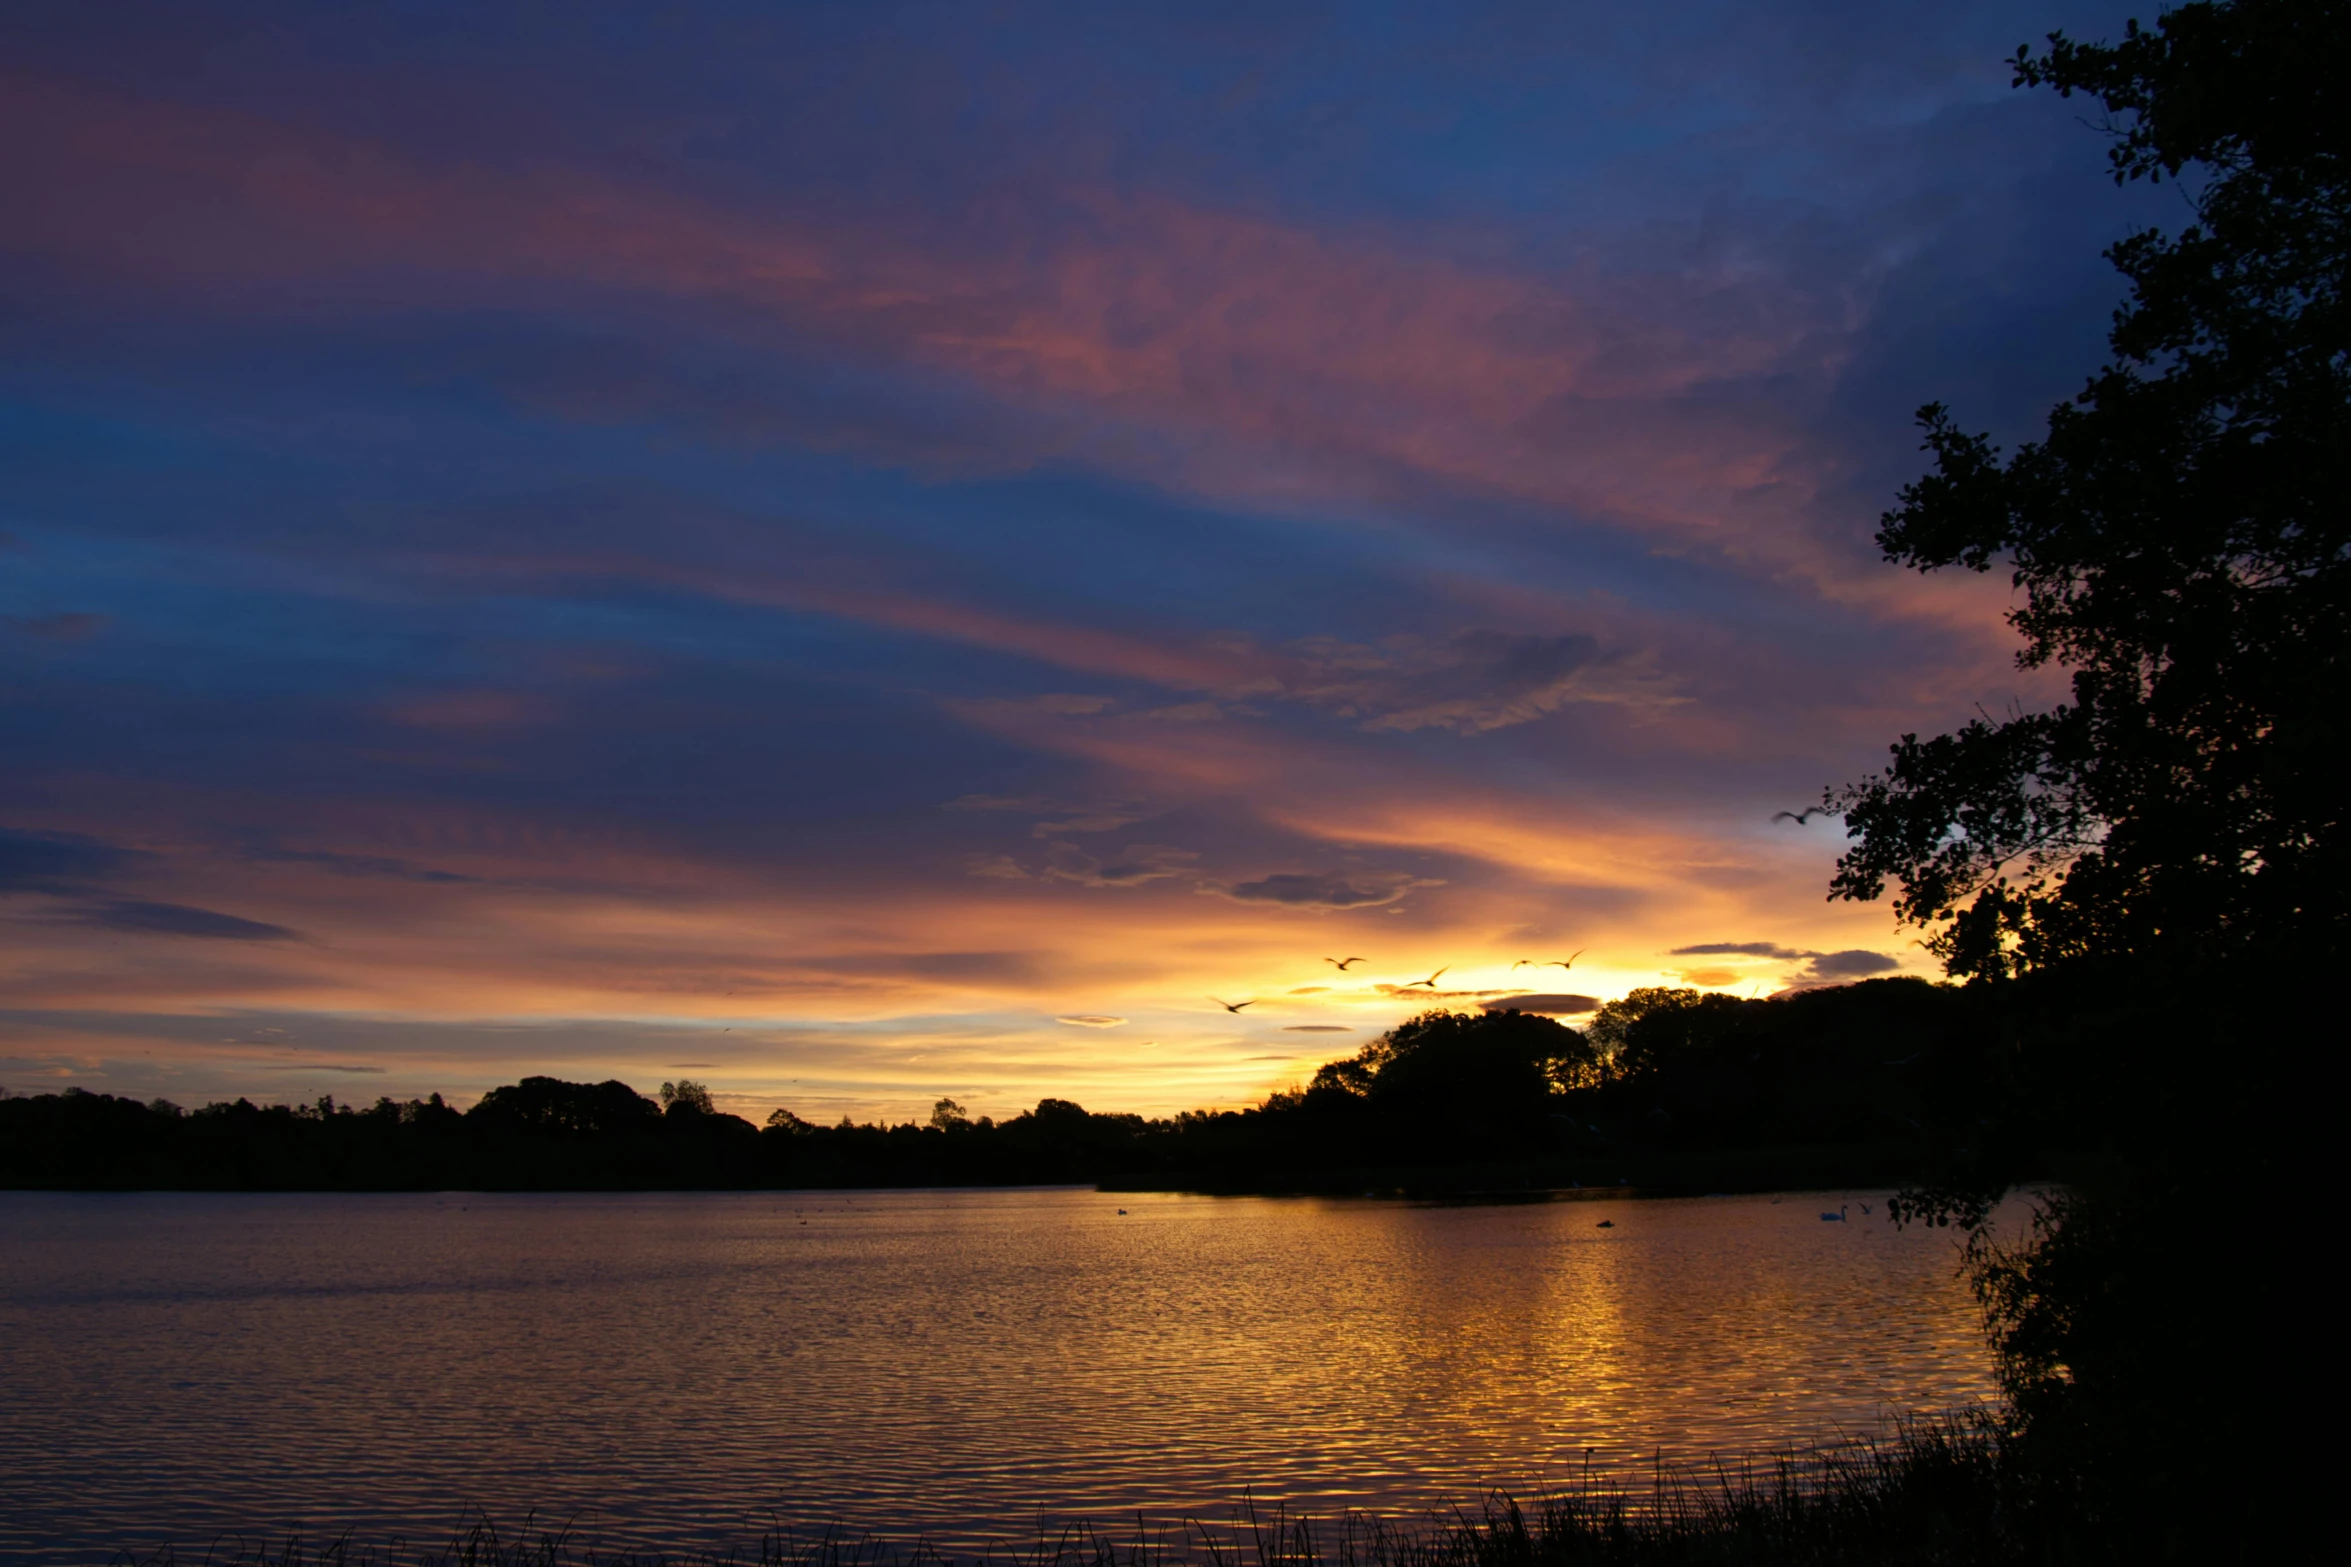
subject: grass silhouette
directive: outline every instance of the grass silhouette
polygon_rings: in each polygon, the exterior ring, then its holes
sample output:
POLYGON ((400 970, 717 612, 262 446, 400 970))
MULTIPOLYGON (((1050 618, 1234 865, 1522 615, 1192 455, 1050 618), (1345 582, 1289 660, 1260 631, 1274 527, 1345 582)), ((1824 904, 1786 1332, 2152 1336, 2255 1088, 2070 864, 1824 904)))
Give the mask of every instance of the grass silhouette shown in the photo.
POLYGON ((664 1553, 639 1549, 601 1551, 583 1535, 577 1518, 551 1529, 526 1519, 519 1533, 503 1536, 486 1517, 473 1517, 440 1546, 362 1545, 345 1536, 314 1547, 295 1534, 274 1547, 224 1539, 196 1556, 171 1550, 117 1558, 131 1567, 609 1567, 1371 1567, 1551 1567, 1707 1564, 1942 1564, 2082 1562, 2112 1554, 2063 1482, 2041 1483, 2018 1466, 1996 1418, 1978 1413, 1910 1423, 1890 1434, 1705 1466, 1654 1463, 1648 1486, 1631 1488, 1593 1476, 1524 1504, 1498 1492, 1477 1506, 1397 1521, 1352 1512, 1324 1520, 1244 1501, 1231 1519, 1114 1530, 1086 1520, 1040 1527, 1027 1545, 967 1554, 834 1526, 805 1536, 778 1526, 743 1551, 664 1553))

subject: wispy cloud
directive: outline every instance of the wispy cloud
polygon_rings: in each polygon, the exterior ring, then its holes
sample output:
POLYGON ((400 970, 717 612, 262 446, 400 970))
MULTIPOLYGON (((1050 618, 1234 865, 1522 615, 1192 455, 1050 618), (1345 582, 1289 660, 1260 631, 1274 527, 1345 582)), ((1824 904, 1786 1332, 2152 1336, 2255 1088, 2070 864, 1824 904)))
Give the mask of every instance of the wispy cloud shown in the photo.
POLYGON ((1107 858, 1099 857, 1067 842, 1054 842, 1048 849, 1043 874, 1050 879, 1095 888, 1129 888, 1186 875, 1199 857, 1198 852, 1161 844, 1134 844, 1107 858))
POLYGON ((1383 907, 1397 903, 1418 888, 1444 885, 1443 880, 1400 873, 1350 872, 1277 872, 1252 880, 1204 885, 1203 890, 1237 901, 1326 911, 1383 907))
POLYGON ((1553 1016, 1574 1016, 1597 1012, 1602 1004, 1598 998, 1586 995, 1562 993, 1527 993, 1501 996, 1481 1002, 1481 1009, 1488 1012, 1514 1011, 1553 1016))
POLYGON ((1671 948, 1670 956, 1744 956, 1785 960, 1800 960, 1812 954, 1771 942, 1752 941, 1748 942, 1713 942, 1671 948))
POLYGON ((0 828, 0 891, 53 890, 76 883, 109 878, 130 867, 141 855, 85 834, 0 828))
MULTIPOLYGON (((1845 297, 1803 279, 1610 275, 1459 259, 1375 223, 1323 229, 1144 191, 1072 184, 1052 194, 1068 219, 995 244, 976 234, 957 244, 844 210, 745 212, 587 169, 537 168, 527 180, 265 115, 126 98, 67 80, 18 78, 5 96, 7 142, 45 149, 41 163, 4 165, 22 247, 132 282, 203 293, 259 313, 292 282, 366 301, 393 267, 462 308, 529 289, 628 290, 692 307, 711 303, 834 351, 945 373, 1031 411, 1030 462, 1075 453, 1218 497, 1268 497, 1304 487, 1359 501, 1430 483, 1610 517, 1693 544, 1714 539, 1739 497, 1817 484, 1765 407, 1743 422, 1683 414, 1681 406, 1711 384, 1821 377, 1850 352, 1845 297), (160 207, 142 194, 163 178, 187 199, 160 207)), ((1812 541, 1758 517, 1744 529, 1746 550, 1816 571, 1826 564, 1812 541)), ((1007 622, 994 635, 1018 644, 1031 634, 1007 622)))
POLYGON ((283 926, 186 905, 136 900, 110 900, 69 908, 63 916, 67 921, 128 933, 236 941, 281 941, 294 939, 297 933, 283 926))
MULTIPOLYGON (((1902 968, 1899 958, 1867 949, 1847 949, 1830 952, 1801 950, 1766 941, 1703 943, 1671 949, 1672 956, 1742 956, 1807 964, 1803 978, 1810 983, 1835 983, 1893 973, 1902 968)), ((1692 983, 1728 983, 1733 976, 1726 971, 1721 977, 1709 979, 1687 976, 1692 983)))
POLYGON ((1989 429, 2028 429, 2094 353, 2111 289, 2096 249, 2129 225, 2096 164, 2062 175, 2062 110, 2016 110, 1996 63, 2015 9, 1907 24, 1683 15, 1667 5, 1599 33, 1514 12, 1433 49, 1319 13, 1286 15, 1244 107, 1222 109, 1232 35, 1172 25, 1135 50, 1052 16, 937 21, 961 86, 943 96, 867 12, 773 11, 778 50, 723 49, 694 14, 628 45, 531 31, 460 69, 369 8, 343 8, 188 78, 151 72, 94 21, 27 31, 0 80, 0 286, 32 333, 11 338, 8 575, 0 625, 12 736, 0 864, 11 1041, 132 1077, 164 1059, 243 1093, 254 1046, 222 1042, 224 1014, 301 1015, 304 1052, 383 1063, 404 1092, 544 1069, 646 1078, 729 1029, 722 1095, 919 1118, 943 1091, 999 1114, 1048 1091, 1121 1108, 1241 1102, 1283 1080, 1237 1055, 1234 1030, 1377 1031, 1420 1009, 1538 998, 1499 985, 1539 929, 1596 997, 1678 979, 1825 984, 1897 971, 1884 911, 1821 903, 1833 843, 1769 816, 1881 761, 1883 741, 2037 689, 2009 667, 2000 581, 1923 581, 1879 561, 1870 524, 1916 462, 1904 409, 1961 395, 1989 429), (679 62, 692 61, 697 127, 678 130, 679 62), (1332 990, 1320 953, 1375 953, 1332 990), (1204 994, 1266 998, 1239 1021, 1200 1004, 1204 994), (1774 929, 1773 942, 1686 943, 1732 929, 1774 929), (1447 962, 1455 990, 1401 986, 1447 962))
POLYGON ((1292 686, 1279 692, 1358 720, 1369 730, 1407 732, 1434 727, 1471 735, 1531 722, 1583 702, 1658 709, 1684 702, 1668 681, 1621 655, 1609 653, 1589 634, 1538 635, 1471 628, 1439 640, 1404 635, 1376 645, 1350 645, 1327 638, 1308 639, 1291 647, 1300 665, 1292 686))

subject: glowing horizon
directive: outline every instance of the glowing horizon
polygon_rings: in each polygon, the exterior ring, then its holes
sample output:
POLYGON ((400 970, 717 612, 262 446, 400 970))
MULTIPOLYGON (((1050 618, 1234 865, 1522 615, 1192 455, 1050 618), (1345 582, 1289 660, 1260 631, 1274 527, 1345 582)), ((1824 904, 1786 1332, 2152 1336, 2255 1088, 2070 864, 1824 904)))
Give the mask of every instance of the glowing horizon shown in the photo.
POLYGON ((1256 1101, 1414 1012, 1438 967, 1456 1002, 1685 983, 1735 993, 1934 968, 1885 910, 1824 902, 1838 829, 1773 819, 1878 766, 1889 742, 2054 689, 2013 665, 1999 577, 1915 578, 1877 559, 1874 519, 1918 465, 1909 411, 1935 397, 2012 442, 2092 366, 2117 288, 2095 253, 2163 197, 2113 189, 2065 104, 2009 92, 2004 57, 2028 34, 2113 31, 2122 13, 2082 6, 1856 18, 1833 7, 1574 10, 1506 24, 1448 12, 1089 26, 1085 8, 822 14, 702 4, 641 35, 511 21, 473 31, 257 7, 233 26, 160 6, 14 22, 0 72, 1 279, 0 464, 0 1084, 176 1098, 458 1095, 530 1074, 707 1081, 728 1109, 918 1120, 942 1094, 1001 1117, 1049 1095, 1146 1114, 1256 1101))

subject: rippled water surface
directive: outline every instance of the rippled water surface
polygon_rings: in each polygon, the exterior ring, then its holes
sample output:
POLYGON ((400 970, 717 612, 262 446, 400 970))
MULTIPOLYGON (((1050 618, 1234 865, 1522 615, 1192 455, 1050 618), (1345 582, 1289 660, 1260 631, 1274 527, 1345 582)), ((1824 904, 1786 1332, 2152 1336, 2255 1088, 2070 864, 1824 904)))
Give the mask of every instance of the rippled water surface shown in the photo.
POLYGON ((1896 1231, 1877 1213, 1823 1224, 1819 1197, 1587 1202, 1485 1207, 1054 1191, 622 1196, 0 1195, 0 1554, 33 1561, 102 1561, 117 1549, 200 1548, 221 1532, 442 1536, 467 1505, 501 1520, 578 1513, 602 1543, 707 1546, 827 1519, 969 1547, 1057 1516, 1226 1515, 1245 1490, 1295 1506, 1408 1511, 1498 1485, 1523 1492, 1601 1466, 1764 1448, 1876 1427, 1886 1413, 1953 1407, 1989 1393, 1988 1369, 1946 1232, 1896 1231))

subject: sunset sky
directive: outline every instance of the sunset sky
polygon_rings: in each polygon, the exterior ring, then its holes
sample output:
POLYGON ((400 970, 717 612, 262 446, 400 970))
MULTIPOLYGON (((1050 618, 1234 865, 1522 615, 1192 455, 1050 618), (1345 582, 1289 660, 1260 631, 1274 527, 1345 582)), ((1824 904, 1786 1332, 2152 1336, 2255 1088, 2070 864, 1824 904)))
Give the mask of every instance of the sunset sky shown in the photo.
POLYGON ((0 1085, 204 1099, 472 1095, 522 1074, 708 1081, 728 1109, 919 1118, 942 1093, 1001 1117, 1050 1094, 1147 1113, 1254 1100, 1427 1005, 1684 983, 1748 994, 1932 966, 1887 909, 1824 901, 1841 829, 1772 819, 1877 766, 1889 741, 2053 690, 2013 667, 2004 577, 1919 578, 1878 559, 1875 519, 1920 464, 1911 411, 1933 397, 2012 444, 2095 366, 2118 286, 2099 249, 2138 223, 2179 221, 2171 189, 2116 191, 2082 104, 2011 91, 2004 57, 2049 30, 2117 33, 2125 9, 2076 5, 1800 5, 154 5, 17 2, 0 36, 0 1085))

